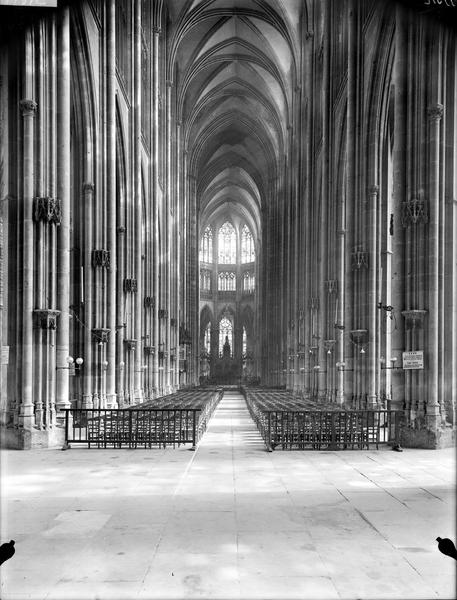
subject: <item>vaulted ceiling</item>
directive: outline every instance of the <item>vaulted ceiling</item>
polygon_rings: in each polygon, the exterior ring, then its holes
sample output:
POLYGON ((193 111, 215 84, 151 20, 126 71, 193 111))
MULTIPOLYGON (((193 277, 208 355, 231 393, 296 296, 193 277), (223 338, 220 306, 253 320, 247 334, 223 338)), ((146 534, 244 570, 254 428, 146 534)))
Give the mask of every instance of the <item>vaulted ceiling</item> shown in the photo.
POLYGON ((278 174, 287 151, 287 128, 290 123, 293 91, 296 85, 299 30, 304 0, 168 0, 167 5, 172 26, 169 67, 169 76, 175 83, 177 91, 178 116, 183 126, 183 140, 188 152, 189 173, 196 177, 200 227, 221 213, 242 215, 259 237, 260 215, 270 180, 278 174))

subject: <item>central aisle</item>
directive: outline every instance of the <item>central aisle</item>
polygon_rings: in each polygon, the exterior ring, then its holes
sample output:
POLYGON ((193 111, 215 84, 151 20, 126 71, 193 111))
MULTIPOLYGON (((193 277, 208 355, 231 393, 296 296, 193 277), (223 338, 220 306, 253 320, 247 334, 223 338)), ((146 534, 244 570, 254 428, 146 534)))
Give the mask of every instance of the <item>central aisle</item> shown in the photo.
POLYGON ((142 591, 146 599, 152 590, 155 598, 262 598, 323 598, 328 599, 340 597, 312 543, 304 521, 282 481, 281 473, 277 471, 249 413, 243 396, 237 392, 226 391, 213 416, 188 471, 176 490, 174 501, 175 515, 167 526, 142 591), (169 571, 172 564, 174 576, 170 579, 169 571))

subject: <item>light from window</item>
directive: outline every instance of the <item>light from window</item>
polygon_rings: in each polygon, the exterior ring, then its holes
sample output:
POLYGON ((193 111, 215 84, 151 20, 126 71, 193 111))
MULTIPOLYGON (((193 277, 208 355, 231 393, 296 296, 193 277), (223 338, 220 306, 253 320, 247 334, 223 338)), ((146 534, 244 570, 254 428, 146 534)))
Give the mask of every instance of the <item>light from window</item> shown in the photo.
POLYGON ((243 327, 242 342, 242 354, 245 355, 246 355, 247 351, 247 332, 245 327, 243 327))
POLYGON ((211 271, 210 271, 206 269, 201 269, 200 274, 200 288, 202 291, 209 292, 211 291, 211 271))
POLYGON ((255 250, 253 237, 247 225, 244 225, 242 229, 241 238, 241 262, 246 263, 255 261, 255 250))
POLYGON ((236 233, 234 228, 228 221, 220 227, 218 237, 218 262, 222 264, 236 264, 236 233))
POLYGON ((205 351, 209 354, 211 353, 211 323, 209 322, 206 327, 204 334, 204 347, 205 351))
POLYGON ((230 355, 233 356, 233 329, 231 321, 227 317, 223 317, 220 321, 219 326, 219 355, 222 356, 223 354, 224 345, 226 342, 226 337, 230 347, 230 355))
POLYGON ((255 275, 247 271, 243 275, 243 291, 247 293, 253 293, 255 290, 255 275))
POLYGON ((212 257, 213 251, 213 234, 212 229, 209 225, 205 230, 203 235, 201 239, 200 254, 200 262, 212 263, 213 261, 212 257))
POLYGON ((218 276, 218 291, 236 291, 236 276, 234 272, 220 272, 218 276))

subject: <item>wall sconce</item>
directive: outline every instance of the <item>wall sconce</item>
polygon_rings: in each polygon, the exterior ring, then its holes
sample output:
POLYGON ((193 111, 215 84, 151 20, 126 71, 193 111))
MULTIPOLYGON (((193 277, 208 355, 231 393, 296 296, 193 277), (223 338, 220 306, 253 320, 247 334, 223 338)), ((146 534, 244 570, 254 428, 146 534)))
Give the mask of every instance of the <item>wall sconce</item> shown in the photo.
POLYGON ((403 367, 396 367, 395 364, 397 360, 397 357, 392 357, 390 358, 391 366, 386 366, 386 359, 382 356, 380 357, 381 369, 388 370, 395 369, 393 370, 399 369, 400 371, 403 367))
POLYGON ((366 351, 365 348, 368 344, 368 330, 363 329, 350 330, 350 338, 352 343, 357 347, 361 347, 360 352, 361 354, 365 354, 366 351))
POLYGON ((348 371, 353 371, 353 369, 347 369, 345 368, 346 364, 343 360, 342 362, 337 362, 336 364, 337 370, 341 372, 348 371))
POLYGON ((336 340, 330 339, 324 341, 324 347, 326 350, 328 355, 331 355, 336 342, 336 340))
POLYGON ((75 360, 72 356, 68 356, 66 359, 68 366, 64 367, 56 367, 56 370, 62 369, 66 369, 71 370, 71 369, 80 370, 81 367, 83 363, 83 358, 79 357, 75 360))

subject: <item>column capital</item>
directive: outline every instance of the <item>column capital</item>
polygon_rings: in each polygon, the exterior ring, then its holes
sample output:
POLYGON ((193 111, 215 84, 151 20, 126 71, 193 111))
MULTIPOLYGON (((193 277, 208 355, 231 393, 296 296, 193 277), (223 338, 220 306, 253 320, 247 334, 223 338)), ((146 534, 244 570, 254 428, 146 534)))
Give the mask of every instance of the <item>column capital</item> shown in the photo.
POLYGON ((422 329, 424 320, 428 310, 420 309, 412 309, 410 310, 406 310, 401 313, 405 320, 406 330, 414 329, 422 329))
POLYGON ((108 328, 93 328, 91 332, 92 334, 92 341, 99 344, 104 344, 108 342, 109 340, 109 335, 111 330, 108 328))
POLYGON ((162 30, 160 26, 156 25, 155 24, 152 28, 153 33, 159 35, 160 35, 162 30))
POLYGON ((379 186, 377 185, 372 185, 368 187, 368 192, 369 196, 376 196, 376 198, 379 194, 379 186))
POLYGON ((172 80, 166 80, 166 87, 168 88, 172 88, 174 84, 172 80))
POLYGON ((22 116, 35 116, 35 114, 37 110, 37 104, 34 100, 30 99, 23 99, 19 101, 19 106, 22 113, 22 116))
POLYGON ((82 188, 83 188, 83 192, 88 193, 93 193, 95 189, 95 187, 94 183, 90 182, 84 182, 82 188))
POLYGON ((428 116, 431 121, 438 121, 442 118, 444 111, 444 107, 442 104, 438 103, 437 104, 432 106, 428 107, 427 112, 428 116))

